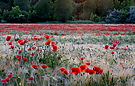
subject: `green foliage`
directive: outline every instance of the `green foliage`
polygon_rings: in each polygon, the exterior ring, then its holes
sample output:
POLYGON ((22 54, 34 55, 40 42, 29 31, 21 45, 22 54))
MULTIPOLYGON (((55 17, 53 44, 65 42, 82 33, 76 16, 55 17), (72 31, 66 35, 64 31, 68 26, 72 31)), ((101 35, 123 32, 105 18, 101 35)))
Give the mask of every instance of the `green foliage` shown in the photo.
POLYGON ((57 52, 48 53, 48 52, 46 53, 45 51, 43 55, 45 56, 42 58, 39 59, 39 63, 48 65, 50 68, 53 68, 53 69, 56 68, 57 66, 62 66, 63 63, 67 62, 68 60, 64 60, 62 61, 61 59, 64 57, 57 52), (64 61, 66 61, 64 62, 64 61))
POLYGON ((30 4, 29 0, 20 0, 22 1, 18 0, 14 0, 14 6, 19 6, 20 10, 28 11, 30 8, 30 4))
POLYGON ((92 13, 99 15, 97 16, 102 16, 106 15, 107 12, 112 9, 113 3, 113 1, 111 0, 86 0, 83 4, 83 9, 85 13, 86 11, 89 16, 91 12, 92 13))
POLYGON ((0 9, 3 10, 1 11, 10 9, 10 5, 7 3, 1 2, 0 0, 0 9))
POLYGON ((0 8, 0 21, 2 18, 2 10, 0 8))
POLYGON ((34 14, 36 18, 37 16, 38 21, 45 21, 49 20, 52 16, 51 15, 53 12, 53 5, 52 1, 48 0, 40 0, 36 3, 35 7, 35 11, 32 12, 31 16, 34 16, 34 14))
POLYGON ((5 10, 3 14, 3 19, 7 21, 8 22, 26 22, 26 21, 28 17, 28 13, 25 11, 21 11, 19 7, 17 5, 16 7, 12 7, 12 10, 11 11, 7 11, 5 10))
POLYGON ((2 16, 0 13, 0 21, 1 23, 2 16))
POLYGON ((118 0, 114 0, 114 8, 116 9, 120 9, 118 10, 123 9, 127 9, 131 6, 134 6, 135 4, 134 0, 124 0, 121 2, 118 0))
POLYGON ((97 15, 93 13, 91 13, 90 16, 90 20, 96 22, 100 22, 102 20, 101 17, 100 17, 97 15))
POLYGON ((4 20, 7 20, 10 13, 8 10, 4 10, 4 11, 2 16, 4 20))
POLYGON ((118 0, 114 0, 113 4, 114 2, 113 8, 117 9, 121 9, 120 6, 121 2, 118 0))
POLYGON ((126 22, 127 17, 129 16, 129 12, 126 10, 122 10, 121 15, 121 21, 122 23, 126 22))
POLYGON ((122 2, 121 5, 121 9, 125 9, 123 8, 128 9, 129 9, 130 6, 134 6, 135 4, 135 2, 132 0, 126 0, 122 2))
POLYGON ((126 86, 127 84, 128 79, 129 81, 129 77, 117 77, 112 74, 108 71, 107 73, 103 73, 101 76, 101 78, 100 78, 97 80, 96 80, 92 77, 91 76, 89 82, 88 82, 83 86, 114 86, 119 84, 121 86, 126 86))
POLYGON ((55 0, 57 1, 53 4, 55 4, 54 9, 54 18, 59 21, 64 22, 65 22, 70 19, 71 16, 73 12, 73 1, 71 0, 55 0))
POLYGON ((19 6, 15 6, 17 7, 12 7, 12 11, 11 9, 10 14, 9 16, 14 17, 18 17, 21 13, 19 6))
POLYGON ((29 13, 29 21, 33 22, 37 22, 38 21, 37 16, 35 10, 33 10, 33 11, 29 13))

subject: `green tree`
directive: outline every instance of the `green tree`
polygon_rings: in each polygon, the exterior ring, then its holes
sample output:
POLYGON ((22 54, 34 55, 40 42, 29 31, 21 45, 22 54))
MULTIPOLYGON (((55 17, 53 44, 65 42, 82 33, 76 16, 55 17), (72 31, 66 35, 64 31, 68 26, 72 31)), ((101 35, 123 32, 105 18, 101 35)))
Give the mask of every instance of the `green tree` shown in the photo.
POLYGON ((34 8, 35 4, 40 0, 29 0, 30 4, 30 9, 31 11, 35 9, 34 8))
POLYGON ((114 5, 113 8, 117 9, 121 9, 120 6, 121 2, 119 0, 115 0, 113 1, 114 5))
POLYGON ((14 6, 19 6, 20 10, 29 11, 30 7, 30 3, 29 0, 14 0, 14 6))
POLYGON ((0 2, 0 7, 2 11, 7 10, 11 9, 10 8, 9 4, 8 3, 0 2))
POLYGON ((0 8, 0 21, 1 23, 2 15, 2 10, 0 8))
POLYGON ((55 1, 54 12, 54 18, 59 21, 65 22, 69 19, 70 19, 73 12, 73 0, 57 0, 55 1))
POLYGON ((135 4, 134 0, 124 0, 118 1, 120 0, 114 0, 113 4, 114 2, 114 7, 113 8, 121 10, 119 9, 129 9, 130 6, 135 6, 135 4))
POLYGON ((85 17, 87 17, 84 19, 89 19, 91 13, 93 13, 97 15, 98 16, 105 16, 109 10, 111 10, 113 6, 113 0, 86 0, 83 4, 83 10, 84 14, 83 12, 84 16, 85 17))
POLYGON ((40 21, 45 21, 49 20, 52 16, 51 15, 53 11, 53 2, 50 0, 40 0, 36 3, 35 8, 35 12, 32 13, 36 14, 36 16, 39 20, 40 21))
POLYGON ((20 6, 16 6, 11 8, 13 9, 10 11, 6 11, 6 9, 3 13, 3 19, 7 21, 8 22, 14 23, 17 22, 15 23, 20 22, 26 22, 28 15, 26 11, 21 11, 19 7, 20 6))
POLYGON ((2 11, 7 10, 11 10, 13 5, 14 0, 0 0, 0 7, 2 11))
POLYGON ((130 6, 135 6, 135 4, 133 0, 124 0, 121 4, 121 9, 129 9, 130 6))
POLYGON ((10 14, 8 10, 4 10, 2 15, 3 19, 3 20, 7 20, 7 19, 9 15, 10 14))
POLYGON ((8 0, 1 0, 0 2, 8 3, 10 1, 8 0))
POLYGON ((35 5, 39 0, 29 0, 30 4, 31 5, 35 5))

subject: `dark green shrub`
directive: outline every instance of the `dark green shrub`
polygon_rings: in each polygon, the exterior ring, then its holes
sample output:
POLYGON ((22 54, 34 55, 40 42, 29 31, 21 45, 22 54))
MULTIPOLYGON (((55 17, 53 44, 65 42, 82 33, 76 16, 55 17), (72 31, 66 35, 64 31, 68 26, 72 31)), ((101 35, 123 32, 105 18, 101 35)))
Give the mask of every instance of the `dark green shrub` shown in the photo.
POLYGON ((21 11, 19 7, 17 5, 16 7, 12 7, 12 10, 10 11, 6 11, 6 9, 3 13, 3 18, 6 22, 15 23, 26 22, 28 17, 28 13, 25 11, 21 11))
POLYGON ((90 16, 90 20, 94 22, 98 22, 102 21, 101 17, 93 13, 91 13, 90 16))
POLYGON ((2 17, 1 13, 2 15, 2 10, 0 8, 0 23, 1 21, 2 17))
POLYGON ((4 10, 2 15, 3 19, 3 20, 7 20, 8 17, 10 13, 8 10, 4 10))
MULTIPOLYGON (((35 13, 33 13, 36 14, 35 18, 36 16, 39 22, 44 22, 49 20, 52 16, 51 15, 53 11, 53 2, 50 0, 40 0, 36 3, 35 8, 35 13)), ((33 14, 32 14, 32 15, 33 15, 33 14)))
POLYGON ((33 11, 29 13, 29 21, 32 22, 38 22, 39 21, 35 11, 34 9, 33 11))
POLYGON ((54 4, 54 18, 59 21, 64 22, 65 22, 70 19, 73 12, 73 1, 71 0, 56 0, 54 4))

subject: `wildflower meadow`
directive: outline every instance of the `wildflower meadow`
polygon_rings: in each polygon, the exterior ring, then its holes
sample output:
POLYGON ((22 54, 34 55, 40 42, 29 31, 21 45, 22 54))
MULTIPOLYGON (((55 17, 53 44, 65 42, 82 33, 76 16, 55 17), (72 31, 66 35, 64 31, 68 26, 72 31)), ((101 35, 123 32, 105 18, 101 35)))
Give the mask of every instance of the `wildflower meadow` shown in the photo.
POLYGON ((135 86, 135 24, 27 24, 0 24, 0 81, 0 86, 135 86))

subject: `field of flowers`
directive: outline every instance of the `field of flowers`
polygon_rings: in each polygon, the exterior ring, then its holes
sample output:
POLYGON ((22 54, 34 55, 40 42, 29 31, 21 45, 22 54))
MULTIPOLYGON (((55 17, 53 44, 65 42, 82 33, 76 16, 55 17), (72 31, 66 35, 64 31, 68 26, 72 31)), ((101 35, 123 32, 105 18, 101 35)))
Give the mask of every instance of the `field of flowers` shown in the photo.
POLYGON ((0 24, 0 80, 1 78, 0 86, 135 86, 135 24, 0 24))

